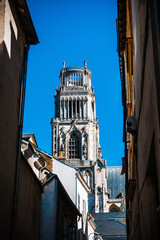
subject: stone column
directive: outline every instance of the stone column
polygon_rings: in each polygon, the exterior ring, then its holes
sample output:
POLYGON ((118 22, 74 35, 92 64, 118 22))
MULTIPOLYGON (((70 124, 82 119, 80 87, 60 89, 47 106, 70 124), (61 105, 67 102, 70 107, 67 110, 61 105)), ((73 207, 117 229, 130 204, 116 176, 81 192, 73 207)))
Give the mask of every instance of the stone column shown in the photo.
POLYGON ((66 100, 64 98, 64 119, 66 119, 66 100))
POLYGON ((79 116, 80 120, 82 117, 81 104, 81 99, 79 99, 79 116))
POLYGON ((61 102, 61 98, 60 100, 60 120, 62 115, 61 102))
POLYGON ((86 101, 86 119, 88 119, 88 98, 86 101))
POLYGON ((68 111, 67 116, 69 120, 69 98, 67 98, 67 103, 68 103, 67 107, 68 111))
POLYGON ((85 85, 84 84, 84 74, 82 74, 82 82, 81 86, 85 85))
POLYGON ((85 119, 86 113, 85 104, 85 100, 83 100, 83 105, 82 103, 83 109, 83 119, 85 119))
POLYGON ((64 109, 63 108, 63 100, 61 100, 61 118, 63 119, 64 114, 63 113, 64 109))
POLYGON ((65 100, 64 98, 63 107, 63 120, 65 117, 65 100))

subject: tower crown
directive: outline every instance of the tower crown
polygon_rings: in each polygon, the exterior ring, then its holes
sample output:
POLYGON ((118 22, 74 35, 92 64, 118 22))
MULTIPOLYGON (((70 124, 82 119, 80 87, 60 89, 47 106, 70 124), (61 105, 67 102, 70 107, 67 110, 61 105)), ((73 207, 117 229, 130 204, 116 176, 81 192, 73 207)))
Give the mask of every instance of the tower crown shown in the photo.
POLYGON ((60 72, 60 75, 61 87, 78 87, 88 89, 91 87, 91 72, 87 67, 87 61, 84 61, 84 66, 74 65, 75 66, 71 66, 73 65, 65 67, 65 63, 63 60, 63 67, 60 72))

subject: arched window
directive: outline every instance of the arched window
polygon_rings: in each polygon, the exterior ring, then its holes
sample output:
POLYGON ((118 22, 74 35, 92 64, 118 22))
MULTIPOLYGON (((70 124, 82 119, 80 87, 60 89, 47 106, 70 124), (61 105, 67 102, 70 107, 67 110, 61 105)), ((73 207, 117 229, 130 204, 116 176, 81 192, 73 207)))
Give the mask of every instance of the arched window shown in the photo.
POLYGON ((76 133, 74 132, 72 133, 71 133, 69 141, 69 159, 79 159, 80 157, 80 144, 79 139, 76 133))
POLYGON ((109 212, 120 212, 120 208, 114 204, 112 204, 109 209, 109 212))

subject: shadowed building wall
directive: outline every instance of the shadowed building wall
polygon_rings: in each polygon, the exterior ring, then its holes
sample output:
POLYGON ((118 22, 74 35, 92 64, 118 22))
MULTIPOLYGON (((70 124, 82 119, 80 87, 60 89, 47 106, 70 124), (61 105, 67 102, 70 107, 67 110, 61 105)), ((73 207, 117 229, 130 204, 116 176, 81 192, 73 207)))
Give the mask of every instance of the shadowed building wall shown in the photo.
POLYGON ((122 102, 124 109, 124 131, 125 153, 125 163, 124 168, 126 175, 127 219, 127 229, 128 239, 139 240, 148 240, 152 239, 156 240, 160 239, 160 228, 159 230, 160 219, 160 132, 160 55, 160 4, 158 0, 146 0, 142 1, 134 0, 118 0, 118 19, 117 23, 118 29, 118 48, 122 88, 122 102))
POLYGON ((1 0, 0 3, 0 110, 1 114, 0 123, 0 178, 1 176, 0 187, 1 196, 0 213, 1 217, 0 224, 0 239, 9 239, 9 236, 13 234, 13 229, 15 229, 16 203, 17 197, 18 175, 19 171, 20 155, 21 134, 22 128, 24 103, 25 83, 26 75, 27 57, 29 45, 38 43, 38 39, 33 25, 27 5, 25 0, 19 1, 1 0))

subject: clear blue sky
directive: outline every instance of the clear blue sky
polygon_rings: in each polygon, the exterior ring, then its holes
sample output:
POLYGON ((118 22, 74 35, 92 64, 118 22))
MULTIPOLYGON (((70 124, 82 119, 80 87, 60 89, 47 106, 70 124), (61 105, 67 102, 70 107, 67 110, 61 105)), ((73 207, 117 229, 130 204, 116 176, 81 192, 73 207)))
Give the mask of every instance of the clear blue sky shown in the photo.
POLYGON ((116 21, 117 15, 117 0, 49 0, 45 1, 39 0, 27 0, 28 4, 36 31, 39 38, 40 44, 36 46, 31 46, 29 54, 27 80, 25 104, 24 124, 23 133, 33 132, 37 140, 39 148, 51 154, 51 130, 50 121, 54 114, 54 100, 55 88, 60 86, 59 77, 59 73, 62 67, 62 60, 66 61, 66 66, 71 65, 83 65, 83 61, 87 59, 87 65, 92 74, 92 86, 94 86, 96 96, 97 108, 97 114, 100 127, 100 142, 102 149, 102 154, 103 158, 107 159, 107 165, 112 166, 121 165, 121 159, 124 154, 124 150, 122 140, 122 132, 123 122, 121 98, 121 91, 117 45, 116 21))

